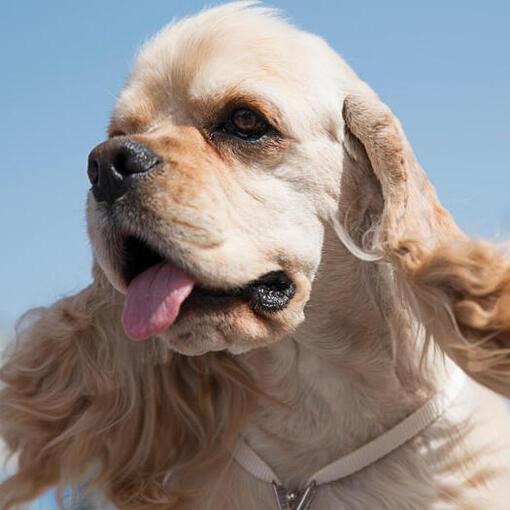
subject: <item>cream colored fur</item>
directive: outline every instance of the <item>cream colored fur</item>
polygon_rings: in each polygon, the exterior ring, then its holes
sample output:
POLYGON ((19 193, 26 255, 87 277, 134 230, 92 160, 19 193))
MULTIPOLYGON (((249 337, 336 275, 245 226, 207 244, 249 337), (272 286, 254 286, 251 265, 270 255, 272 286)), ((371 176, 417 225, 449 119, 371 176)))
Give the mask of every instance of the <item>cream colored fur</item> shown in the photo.
POLYGON ((29 312, 20 324, 18 338, 2 368, 3 389, 0 398, 1 433, 19 460, 18 473, 0 486, 1 509, 7 509, 35 497, 52 484, 73 484, 94 473, 92 484, 121 509, 258 510, 275 507, 272 487, 255 479, 232 460, 230 453, 240 434, 290 488, 300 486, 312 473, 390 429, 445 386, 454 361, 472 377, 449 411, 413 439, 363 471, 318 489, 312 510, 506 509, 510 504, 509 420, 502 401, 491 389, 510 397, 510 264, 500 247, 467 239, 440 204, 393 114, 326 43, 281 21, 273 11, 243 3, 225 5, 170 25, 143 47, 113 115, 109 136, 127 136, 146 144, 166 160, 162 171, 138 187, 139 204, 117 209, 122 228, 143 238, 184 268, 202 285, 225 289, 243 285, 272 270, 286 270, 296 284, 296 295, 285 309, 275 314, 256 313, 243 303, 221 310, 189 313, 159 337, 138 344, 127 339, 119 323, 126 286, 118 270, 117 236, 107 212, 89 195, 88 219, 95 260, 92 286, 49 307, 29 312), (280 134, 251 145, 211 136, 221 110, 230 102, 260 110, 280 134))

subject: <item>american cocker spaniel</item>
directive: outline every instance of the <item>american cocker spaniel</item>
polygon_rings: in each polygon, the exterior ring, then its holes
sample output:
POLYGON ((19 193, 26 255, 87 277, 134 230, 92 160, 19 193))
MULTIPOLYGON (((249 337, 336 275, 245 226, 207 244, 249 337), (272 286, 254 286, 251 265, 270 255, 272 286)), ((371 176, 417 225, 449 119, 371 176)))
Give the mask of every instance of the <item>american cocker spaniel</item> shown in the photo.
POLYGON ((64 487, 86 483, 104 499, 95 508, 209 510, 309 509, 313 510, 510 509, 509 419, 499 393, 510 397, 510 261, 501 247, 467 238, 440 204, 433 188, 415 158, 397 118, 322 39, 287 24, 270 9, 248 3, 226 4, 170 25, 144 45, 114 109, 107 140, 92 150, 89 157, 88 230, 94 254, 93 283, 77 294, 26 314, 1 371, 0 432, 18 462, 18 471, 0 486, 0 508, 7 510, 33 499, 51 486, 64 487))

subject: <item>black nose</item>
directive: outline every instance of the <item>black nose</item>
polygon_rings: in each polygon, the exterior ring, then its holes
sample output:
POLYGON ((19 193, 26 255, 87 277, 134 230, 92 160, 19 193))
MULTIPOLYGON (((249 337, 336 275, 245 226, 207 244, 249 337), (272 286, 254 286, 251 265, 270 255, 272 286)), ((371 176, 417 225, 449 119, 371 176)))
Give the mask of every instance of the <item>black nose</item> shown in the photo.
POLYGON ((95 147, 88 156, 88 176, 92 185, 91 189, 97 201, 112 203, 127 191, 135 178, 148 173, 155 169, 162 163, 162 159, 157 155, 146 145, 124 137, 115 137, 104 142, 95 147))

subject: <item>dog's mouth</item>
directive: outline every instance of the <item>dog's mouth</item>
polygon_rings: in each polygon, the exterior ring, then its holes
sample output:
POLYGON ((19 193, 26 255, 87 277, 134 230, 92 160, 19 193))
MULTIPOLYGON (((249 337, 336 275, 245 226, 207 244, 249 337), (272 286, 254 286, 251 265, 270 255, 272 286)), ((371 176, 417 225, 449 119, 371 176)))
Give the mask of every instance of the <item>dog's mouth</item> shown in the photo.
POLYGON ((127 290, 122 317, 122 324, 127 335, 134 340, 142 340, 161 333, 177 321, 183 305, 199 309, 212 307, 221 308, 240 302, 248 303, 255 313, 275 313, 285 308, 295 295, 295 284, 285 271, 273 271, 265 274, 243 286, 212 289, 200 285, 195 278, 174 262, 165 257, 156 249, 145 242, 133 236, 129 236, 124 239, 123 250, 124 255, 122 275, 127 285, 127 290))

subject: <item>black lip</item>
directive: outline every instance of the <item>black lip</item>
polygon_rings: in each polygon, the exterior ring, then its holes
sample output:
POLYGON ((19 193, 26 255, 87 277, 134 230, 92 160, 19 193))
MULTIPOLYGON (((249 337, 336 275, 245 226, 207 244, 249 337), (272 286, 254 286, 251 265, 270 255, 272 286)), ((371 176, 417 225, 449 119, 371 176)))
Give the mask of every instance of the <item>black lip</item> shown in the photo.
POLYGON ((256 280, 251 282, 245 286, 239 288, 228 290, 218 290, 195 286, 191 294, 188 299, 202 303, 219 305, 234 301, 235 299, 247 302, 255 312, 275 313, 285 308, 288 304, 295 294, 295 285, 284 271, 273 271, 262 276, 256 280))
MULTIPOLYGON (((218 306, 223 302, 229 302, 235 299, 240 299, 248 303, 255 312, 275 313, 285 308, 294 296, 296 288, 294 283, 285 271, 272 271, 251 282, 244 286, 231 289, 212 289, 196 285, 188 299, 210 303, 215 302, 218 306)), ((134 278, 150 267, 166 260, 165 258, 149 245, 143 241, 133 236, 129 236, 124 240, 123 249, 124 258, 123 265, 123 276, 127 285, 134 278)))
POLYGON ((248 298, 250 303, 254 309, 272 313, 279 311, 286 307, 295 294, 296 287, 294 283, 284 271, 274 271, 264 275, 244 288, 244 295, 248 298))

